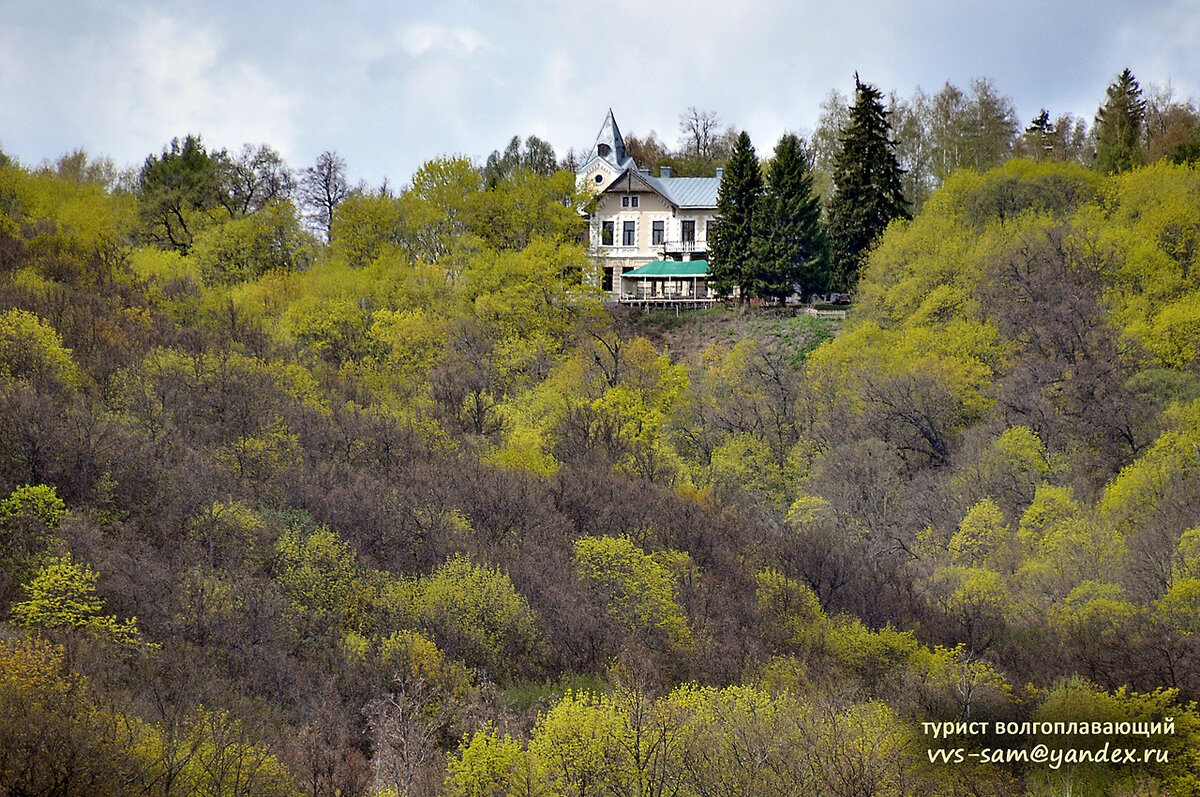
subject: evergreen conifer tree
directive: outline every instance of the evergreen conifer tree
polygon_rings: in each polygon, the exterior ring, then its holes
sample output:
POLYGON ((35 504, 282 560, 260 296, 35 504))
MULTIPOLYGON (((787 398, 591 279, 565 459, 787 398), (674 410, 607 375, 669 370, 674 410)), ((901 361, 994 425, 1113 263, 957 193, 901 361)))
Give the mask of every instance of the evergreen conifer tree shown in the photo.
POLYGON ((755 226, 754 256, 749 289, 752 296, 783 300, 796 291, 807 294, 823 290, 827 282, 827 242, 820 220, 820 204, 812 190, 813 180, 802 143, 795 135, 785 134, 777 144, 768 177, 766 191, 759 204, 755 226))
POLYGON ((738 137, 720 183, 717 202, 718 221, 709 241, 709 283, 720 296, 729 296, 737 287, 744 300, 749 294, 756 210, 763 191, 763 182, 756 153, 748 135, 743 130, 738 137))
POLYGON ((890 137, 890 127, 879 90, 868 84, 861 83, 856 73, 856 102, 851 108, 849 123, 840 139, 841 148, 835 161, 834 178, 835 191, 829 206, 828 234, 832 257, 833 280, 835 287, 850 288, 856 283, 862 263, 869 249, 894 218, 911 218, 901 185, 901 170, 890 137))
POLYGON ((1127 67, 1107 89, 1105 104, 1097 112, 1095 119, 1097 149, 1095 166, 1102 174, 1112 174, 1129 170, 1143 162, 1143 155, 1140 142, 1146 107, 1139 84, 1127 67))
POLYGON ((1043 108, 1025 129, 1020 148, 1022 154, 1040 161, 1053 149, 1052 138, 1055 131, 1047 109, 1043 108))

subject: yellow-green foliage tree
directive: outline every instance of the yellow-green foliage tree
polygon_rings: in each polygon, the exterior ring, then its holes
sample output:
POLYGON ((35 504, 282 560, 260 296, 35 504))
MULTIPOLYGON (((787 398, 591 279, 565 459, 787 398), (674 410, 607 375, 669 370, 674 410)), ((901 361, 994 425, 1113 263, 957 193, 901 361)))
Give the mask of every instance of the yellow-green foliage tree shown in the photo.
POLYGON ((13 604, 12 615, 16 624, 25 628, 43 632, 54 638, 70 638, 70 633, 79 632, 116 645, 131 648, 139 646, 142 642, 135 617, 120 622, 116 616, 102 614, 104 603, 95 591, 99 576, 87 563, 76 564, 68 553, 47 562, 26 586, 27 599, 13 604))
POLYGON ((363 268, 370 265, 383 255, 403 250, 405 220, 402 200, 383 193, 376 194, 360 193, 348 197, 339 205, 332 224, 330 249, 332 257, 353 268, 363 268))
POLYGON ((316 256, 316 245, 310 235, 301 228, 297 210, 291 202, 277 200, 251 215, 231 219, 220 224, 209 227, 196 235, 188 256, 209 284, 230 283, 257 278, 270 271, 302 270, 312 265, 316 256))
POLYGON ((472 228, 487 245, 496 249, 523 249, 539 238, 566 241, 572 240, 583 231, 584 221, 579 211, 587 200, 587 195, 578 189, 574 173, 560 170, 547 178, 528 170, 521 169, 515 171, 476 195, 471 208, 472 228))
POLYGON ((472 684, 472 674, 458 661, 449 657, 424 635, 417 631, 403 630, 393 633, 380 640, 374 653, 377 658, 379 668, 400 685, 422 682, 431 688, 438 701, 463 702, 468 698, 472 684))
POLYGON ((1200 636, 1200 578, 1179 578, 1174 580, 1162 598, 1156 602, 1154 606, 1162 621, 1177 634, 1191 642, 1200 636))
POLYGON ((907 685, 921 710, 922 716, 952 718, 963 721, 972 721, 980 718, 997 719, 1012 716, 1015 706, 1011 687, 1001 672, 985 659, 970 652, 964 644, 952 648, 936 647, 931 650, 922 648, 914 654, 909 667, 907 685))
POLYGON ((0 204, 0 238, 6 242, 6 256, 21 254, 28 255, 35 269, 60 282, 94 282, 104 276, 111 262, 102 262, 119 254, 119 248, 135 225, 136 207, 129 196, 110 193, 101 180, 79 179, 45 170, 32 173, 11 164, 0 168, 0 195, 6 200, 0 204))
POLYGON ((334 613, 347 620, 352 608, 351 602, 358 573, 353 549, 334 532, 326 528, 319 528, 306 533, 295 526, 286 531, 276 544, 276 581, 298 609, 304 612, 323 614, 334 613))
POLYGON ((756 574, 756 594, 759 612, 762 616, 767 637, 777 649, 796 655, 805 655, 821 649, 829 629, 829 622, 814 592, 775 570, 769 569, 756 574))
POLYGON ((378 310, 372 316, 370 334, 371 340, 385 349, 381 364, 390 371, 397 373, 414 393, 417 386, 428 381, 429 373, 440 359, 447 339, 447 322, 430 309, 422 307, 412 307, 401 310, 378 310))
POLYGON ((189 527, 189 536, 192 542, 207 552, 208 564, 211 569, 220 566, 234 568, 242 564, 257 568, 262 567, 269 557, 269 530, 261 519, 246 505, 238 501, 226 502, 217 501, 200 513, 189 527))
POLYGON ((1100 504, 1100 510, 1105 520, 1128 534, 1134 533, 1151 521, 1178 489, 1180 482, 1188 479, 1200 465, 1200 456, 1195 449, 1200 440, 1200 401, 1194 401, 1187 404, 1174 406, 1165 414, 1166 428, 1142 456, 1121 471, 1119 475, 1108 487, 1100 504))
POLYGON ((402 196, 408 229, 407 236, 415 245, 413 249, 417 258, 435 262, 458 248, 470 246, 464 235, 470 230, 470 207, 482 186, 482 178, 468 159, 460 156, 437 158, 426 163, 413 175, 411 189, 402 196))
POLYGON ((500 681, 535 672, 541 663, 545 643, 536 618, 524 597, 517 592, 508 576, 495 568, 474 564, 465 556, 457 555, 450 558, 432 574, 419 580, 413 613, 444 650, 470 665, 483 668, 490 677, 500 681))
POLYGON ((976 456, 970 458, 956 474, 950 487, 955 495, 968 504, 986 500, 997 506, 1006 517, 1011 518, 1024 510, 1032 500, 1038 486, 1053 477, 1054 465, 1040 436, 1027 426, 1014 426, 1006 429, 976 456))
POLYGON ((670 437, 672 423, 687 387, 686 369, 662 355, 644 337, 625 341, 609 333, 594 333, 566 357, 541 384, 517 396, 500 409, 506 428, 505 447, 493 455, 499 463, 526 466, 534 470, 552 471, 560 460, 593 461, 646 480, 668 482, 677 476, 681 464, 670 437))
POLYGON ((1200 232, 1195 218, 1200 206, 1196 193, 1197 177, 1194 171, 1162 162, 1112 178, 1103 204, 1080 214, 1079 225, 1118 255, 1114 260, 1113 284, 1109 292, 1114 320, 1154 358, 1150 361, 1167 368, 1182 369, 1196 359, 1196 309, 1200 286, 1195 269, 1200 232))
POLYGON ((604 612, 611 624, 622 634, 628 634, 639 643, 653 650, 688 650, 695 641, 688 619, 678 600, 678 580, 675 569, 688 563, 686 555, 671 550, 648 555, 626 537, 584 537, 575 542, 574 566, 596 609, 604 612))
POLYGON ((1069 721, 1101 723, 1100 735, 1052 736, 1043 734, 1038 740, 1048 745, 1089 750, 1118 748, 1139 751, 1134 760, 1123 766, 1114 766, 1110 763, 1081 763, 1074 767, 1063 766, 1059 772, 1031 772, 1030 783, 1036 787, 1070 789, 1076 794, 1113 794, 1132 789, 1148 781, 1169 794, 1193 793, 1200 783, 1200 757, 1197 753, 1196 737, 1200 732, 1200 720, 1194 703, 1181 703, 1177 690, 1161 688, 1149 693, 1138 693, 1124 687, 1111 691, 1100 690, 1083 678, 1075 677, 1063 681, 1045 693, 1033 715, 1039 723, 1069 721), (1132 723, 1146 723, 1147 730, 1169 718, 1174 720, 1172 733, 1141 733, 1133 729, 1132 723), (1149 749, 1163 751, 1147 757, 1141 752, 1149 749))
POLYGON ((24 310, 10 309, 0 314, 0 379, 16 380, 68 390, 78 385, 80 376, 70 350, 64 347, 61 337, 53 327, 34 314, 24 310))
POLYGON ((553 793, 547 780, 520 741, 507 734, 501 737, 490 727, 475 732, 468 742, 465 738, 457 756, 449 758, 448 775, 444 790, 447 797, 550 797, 553 793))
POLYGON ((289 309, 284 319, 288 330, 300 345, 315 358, 336 367, 360 358, 369 352, 368 330, 370 326, 368 314, 354 301, 348 298, 313 299, 299 301, 289 309))
POLYGON ((625 729, 623 720, 610 697, 586 692, 568 694, 540 719, 529 744, 529 752, 542 763, 548 782, 559 792, 587 795, 601 794, 612 781, 624 778, 616 766, 617 740, 625 729))
MULTIPOLYGON (((1077 509, 1063 517, 1039 526, 1023 522, 1021 527, 1028 535, 1033 548, 1018 575, 1032 594, 1044 596, 1043 603, 1060 598, 1081 582, 1092 580, 1103 580, 1119 572, 1128 555, 1128 551, 1120 534, 1085 510, 1077 509)), ((1035 511, 1038 501, 1036 497, 1030 511, 1035 511)))
POLYGON ((1060 604, 1052 607, 1048 613, 1049 624, 1060 640, 1085 667, 1087 676, 1096 682, 1113 684, 1120 681, 1114 676, 1128 640, 1136 633, 1137 621, 1141 619, 1143 609, 1134 604, 1119 585, 1088 580, 1074 587, 1060 604))
POLYGON ((949 550, 953 561, 957 564, 967 566, 987 566, 995 570, 1014 570, 1015 536, 1005 523, 998 506, 990 499, 985 498, 971 508, 963 519, 957 533, 950 539, 949 550))
POLYGON ((792 405, 799 391, 799 375, 782 354, 749 337, 729 347, 712 344, 701 353, 698 364, 689 371, 689 389, 673 422, 673 434, 678 450, 701 467, 693 480, 733 488, 739 486, 780 501, 787 492, 786 485, 795 474, 789 455, 799 436, 792 405))
POLYGON ((29 582, 54 549, 56 542, 55 531, 66 513, 66 506, 58 497, 54 488, 46 485, 27 485, 18 488, 0 503, 0 607, 5 607, 17 595, 19 586, 29 582))

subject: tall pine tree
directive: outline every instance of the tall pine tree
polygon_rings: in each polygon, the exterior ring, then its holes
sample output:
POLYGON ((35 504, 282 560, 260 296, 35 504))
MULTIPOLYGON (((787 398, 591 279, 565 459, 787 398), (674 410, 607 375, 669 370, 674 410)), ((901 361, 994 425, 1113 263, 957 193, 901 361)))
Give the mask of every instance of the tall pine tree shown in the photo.
POLYGON ((1105 105, 1098 109, 1095 119, 1096 139, 1096 169, 1105 175, 1129 170, 1143 162, 1143 155, 1140 142, 1146 107, 1139 84, 1127 67, 1107 89, 1105 105))
POLYGON ((763 191, 763 182, 756 153, 748 135, 743 130, 738 137, 719 186, 717 202, 718 220, 708 245, 709 265, 709 283, 720 296, 729 296, 736 287, 743 299, 749 296, 756 210, 763 191))
POLYGON ((841 148, 835 161, 834 176, 835 191, 829 206, 828 234, 831 248, 834 286, 849 290, 856 283, 863 262, 869 250, 893 219, 910 217, 901 186, 901 170, 894 152, 894 143, 890 138, 890 127, 879 90, 873 86, 861 83, 856 72, 856 100, 850 111, 850 120, 840 139, 841 148))
POLYGON ((795 135, 785 134, 776 146, 767 181, 766 191, 758 206, 755 228, 754 254, 749 289, 752 296, 783 300, 797 291, 808 294, 824 290, 828 280, 828 258, 826 237, 820 222, 820 202, 813 192, 813 180, 802 143, 795 135))

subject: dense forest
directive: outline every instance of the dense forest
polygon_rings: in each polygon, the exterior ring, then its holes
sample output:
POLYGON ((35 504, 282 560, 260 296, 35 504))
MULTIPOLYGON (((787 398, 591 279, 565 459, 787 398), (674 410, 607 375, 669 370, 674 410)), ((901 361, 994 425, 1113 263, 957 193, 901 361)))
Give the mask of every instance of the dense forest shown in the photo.
POLYGON ((269 147, 209 152, 197 135, 174 141, 128 176, 79 152, 37 169, 0 157, 0 793, 15 795, 852 795, 1195 794, 1200 786, 1200 280, 1200 179, 1184 141, 1166 153, 1147 150, 1143 116, 1119 163, 1100 119, 1087 155, 1022 157, 1017 145, 992 162, 954 164, 872 245, 846 323, 736 305, 672 318, 605 308, 580 230, 586 197, 538 143, 496 154, 483 169, 457 156, 430 160, 400 192, 351 187, 334 152, 295 175, 269 147), (1033 749, 1155 748, 1145 760, 988 758, 986 752, 1033 749), (1055 723, 1107 729, 1066 738, 1055 723))

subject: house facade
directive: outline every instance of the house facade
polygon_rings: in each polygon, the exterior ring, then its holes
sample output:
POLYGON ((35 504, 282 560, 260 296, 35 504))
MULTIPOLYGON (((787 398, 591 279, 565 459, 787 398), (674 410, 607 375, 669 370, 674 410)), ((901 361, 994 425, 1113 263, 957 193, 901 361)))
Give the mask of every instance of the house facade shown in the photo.
POLYGON ((638 166, 628 154, 611 108, 593 146, 576 173, 579 183, 598 195, 589 220, 590 243, 601 259, 601 284, 611 300, 622 303, 712 303, 716 298, 707 283, 708 243, 715 219, 720 173, 714 178, 675 177, 669 167, 662 167, 658 178, 638 166))

